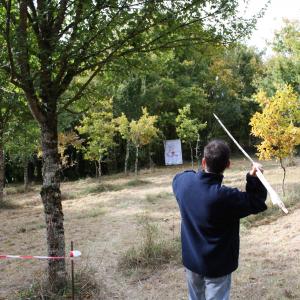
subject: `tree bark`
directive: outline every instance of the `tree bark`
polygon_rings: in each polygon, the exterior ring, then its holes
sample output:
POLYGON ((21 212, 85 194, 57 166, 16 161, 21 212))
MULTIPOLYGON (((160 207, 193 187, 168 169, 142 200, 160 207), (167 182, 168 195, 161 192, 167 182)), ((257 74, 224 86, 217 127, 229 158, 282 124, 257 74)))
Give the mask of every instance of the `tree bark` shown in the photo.
MULTIPOLYGON (((41 124, 41 137, 43 156, 43 183, 41 191, 41 195, 44 208, 45 218, 47 230, 47 234, 48 256, 65 256, 65 242, 63 221, 64 217, 62 210, 59 171, 59 157, 57 143, 58 145, 57 128, 57 119, 55 113, 53 116, 48 118, 49 122, 41 124)), ((66 275, 65 260, 48 260, 48 273, 50 285, 53 292, 56 292, 66 287, 66 275)))
POLYGON ((98 170, 98 165, 96 159, 95 161, 95 177, 98 178, 98 173, 99 175, 98 170))
POLYGON ((5 169, 4 152, 4 148, 2 136, 0 134, 0 202, 1 204, 4 200, 4 193, 5 169))
POLYGON ((98 167, 98 171, 99 181, 101 179, 102 173, 101 163, 102 159, 102 155, 99 156, 98 165, 99 165, 98 167))
POLYGON ((282 183, 282 188, 283 196, 285 196, 285 184, 286 172, 286 168, 284 167, 282 158, 280 158, 280 162, 281 168, 282 168, 284 173, 282 183))
POLYGON ((196 155, 198 170, 199 172, 201 165, 201 159, 200 155, 201 157, 200 148, 199 150, 200 146, 200 135, 198 134, 196 146, 196 155))
POLYGON ((23 163, 24 171, 24 191, 27 192, 28 188, 29 181, 28 174, 28 160, 29 159, 25 158, 23 163))
POLYGON ((149 153, 148 151, 149 157, 149 168, 152 172, 153 170, 153 166, 154 164, 152 158, 152 153, 151 144, 150 142, 148 149, 149 153))
POLYGON ((128 175, 128 164, 129 156, 129 152, 130 148, 129 150, 130 145, 128 139, 126 143, 126 147, 125 162, 124 171, 125 175, 128 175))
POLYGON ((138 172, 138 164, 139 150, 139 146, 136 146, 136 152, 135 167, 135 175, 137 178, 138 172))
POLYGON ((193 150, 191 142, 190 144, 189 142, 191 154, 191 159, 192 169, 194 169, 194 165, 193 154, 193 150))

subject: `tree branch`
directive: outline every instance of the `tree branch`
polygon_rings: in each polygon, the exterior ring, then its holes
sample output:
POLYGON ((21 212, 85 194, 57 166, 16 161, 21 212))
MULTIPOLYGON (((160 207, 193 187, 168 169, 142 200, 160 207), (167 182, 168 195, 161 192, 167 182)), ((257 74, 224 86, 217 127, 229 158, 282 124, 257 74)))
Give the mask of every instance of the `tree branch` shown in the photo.
POLYGON ((58 34, 60 31, 62 27, 62 25, 65 19, 65 14, 67 7, 68 0, 61 0, 60 3, 59 12, 58 10, 58 15, 54 23, 53 29, 52 31, 55 36, 58 36, 58 34))
MULTIPOLYGON (((11 42, 10 35, 11 15, 11 0, 8 0, 6 7, 7 14, 6 12, 6 25, 4 35, 6 41, 8 57, 10 66, 9 71, 10 76, 12 81, 13 81, 14 83, 15 79, 20 80, 21 76, 21 75, 17 73, 15 66, 14 58, 13 56, 11 42)), ((2 1, 3 2, 5 3, 6 2, 2 1)))
POLYGON ((75 96, 68 100, 59 111, 59 113, 63 110, 64 110, 73 103, 79 99, 82 95, 84 91, 89 84, 102 69, 101 66, 98 66, 96 69, 84 84, 80 87, 79 91, 75 94, 75 96))

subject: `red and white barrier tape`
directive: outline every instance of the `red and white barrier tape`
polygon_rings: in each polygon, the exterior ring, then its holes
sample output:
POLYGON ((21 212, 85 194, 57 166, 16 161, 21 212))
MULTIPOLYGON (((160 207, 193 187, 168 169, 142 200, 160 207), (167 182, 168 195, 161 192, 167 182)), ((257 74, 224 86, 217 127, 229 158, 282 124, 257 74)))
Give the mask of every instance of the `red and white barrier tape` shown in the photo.
POLYGON ((18 255, 0 255, 0 259, 38 259, 55 260, 70 259, 79 257, 81 256, 81 252, 77 250, 72 250, 74 251, 70 251, 69 256, 54 257, 44 256, 36 256, 18 255))

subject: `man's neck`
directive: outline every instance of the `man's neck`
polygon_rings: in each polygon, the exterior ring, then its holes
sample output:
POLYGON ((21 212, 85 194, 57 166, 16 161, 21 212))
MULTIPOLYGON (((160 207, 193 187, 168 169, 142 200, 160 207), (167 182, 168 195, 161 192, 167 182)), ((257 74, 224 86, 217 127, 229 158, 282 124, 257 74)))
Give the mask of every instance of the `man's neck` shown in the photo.
POLYGON ((206 173, 218 175, 223 175, 223 171, 222 173, 217 173, 209 171, 206 169, 204 169, 205 174, 206 173))

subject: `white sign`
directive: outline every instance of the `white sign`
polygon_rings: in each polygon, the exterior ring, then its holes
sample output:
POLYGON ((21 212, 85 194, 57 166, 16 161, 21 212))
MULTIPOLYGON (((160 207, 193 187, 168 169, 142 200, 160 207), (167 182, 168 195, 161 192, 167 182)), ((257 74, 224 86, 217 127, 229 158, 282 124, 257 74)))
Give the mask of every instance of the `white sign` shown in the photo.
POLYGON ((165 164, 168 165, 176 165, 181 164, 183 163, 182 158, 182 151, 180 138, 175 140, 166 140, 164 144, 165 146, 165 164))

